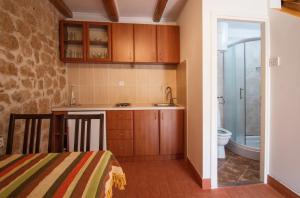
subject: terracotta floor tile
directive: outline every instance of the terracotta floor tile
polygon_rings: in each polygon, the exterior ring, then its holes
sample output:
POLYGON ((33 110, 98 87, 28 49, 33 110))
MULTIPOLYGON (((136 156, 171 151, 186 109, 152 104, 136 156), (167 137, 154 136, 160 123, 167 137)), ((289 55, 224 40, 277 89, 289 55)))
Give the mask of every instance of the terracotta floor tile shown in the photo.
POLYGON ((229 186, 240 185, 251 184, 260 183, 259 178, 259 171, 260 165, 259 161, 254 160, 243 157, 236 154, 226 149, 226 159, 219 159, 218 162, 218 182, 219 186, 229 186))
POLYGON ((127 183, 126 190, 120 191, 114 188, 113 195, 114 198, 258 198, 262 197, 271 198, 281 198, 281 195, 267 185, 260 184, 231 187, 224 187, 213 190, 202 190, 196 181, 186 161, 182 160, 169 160, 171 161, 147 162, 129 162, 121 163, 126 175, 127 183))

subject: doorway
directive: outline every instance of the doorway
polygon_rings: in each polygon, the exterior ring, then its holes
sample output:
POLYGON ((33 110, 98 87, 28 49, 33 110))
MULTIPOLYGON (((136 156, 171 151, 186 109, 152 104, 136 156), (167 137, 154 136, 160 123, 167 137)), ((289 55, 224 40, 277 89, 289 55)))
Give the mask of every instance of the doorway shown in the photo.
POLYGON ((231 186, 257 183, 261 182, 260 172, 261 166, 260 153, 261 143, 261 133, 262 107, 261 103, 262 95, 262 80, 263 76, 262 69, 263 62, 262 43, 262 24, 259 22, 253 22, 218 19, 217 66, 217 143, 218 151, 217 170, 218 186, 231 186))

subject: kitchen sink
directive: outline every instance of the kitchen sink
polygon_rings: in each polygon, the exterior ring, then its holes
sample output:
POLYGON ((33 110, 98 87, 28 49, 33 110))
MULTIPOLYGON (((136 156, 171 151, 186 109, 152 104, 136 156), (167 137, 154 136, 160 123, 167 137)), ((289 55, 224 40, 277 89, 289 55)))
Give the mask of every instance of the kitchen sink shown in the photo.
POLYGON ((154 104, 154 106, 161 107, 176 107, 177 105, 176 104, 164 103, 156 103, 158 104, 154 104))

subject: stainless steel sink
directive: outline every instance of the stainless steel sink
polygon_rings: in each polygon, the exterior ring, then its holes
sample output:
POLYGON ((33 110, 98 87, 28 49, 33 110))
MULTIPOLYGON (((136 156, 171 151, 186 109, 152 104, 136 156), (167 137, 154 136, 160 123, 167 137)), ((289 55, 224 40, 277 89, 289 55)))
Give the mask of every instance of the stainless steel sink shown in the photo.
POLYGON ((177 105, 176 104, 164 103, 156 103, 158 104, 154 104, 154 106, 161 107, 176 107, 177 105))

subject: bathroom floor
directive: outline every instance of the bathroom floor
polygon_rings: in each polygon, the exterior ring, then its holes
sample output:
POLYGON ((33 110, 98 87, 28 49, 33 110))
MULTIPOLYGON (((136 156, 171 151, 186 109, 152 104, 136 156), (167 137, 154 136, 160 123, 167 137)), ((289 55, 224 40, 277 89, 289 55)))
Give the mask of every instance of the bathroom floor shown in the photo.
POLYGON ((227 149, 225 150, 226 154, 226 159, 218 159, 218 186, 232 186, 243 185, 247 184, 260 183, 259 176, 260 169, 260 165, 259 161, 254 160, 243 157, 236 154, 227 149))

